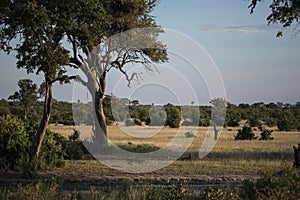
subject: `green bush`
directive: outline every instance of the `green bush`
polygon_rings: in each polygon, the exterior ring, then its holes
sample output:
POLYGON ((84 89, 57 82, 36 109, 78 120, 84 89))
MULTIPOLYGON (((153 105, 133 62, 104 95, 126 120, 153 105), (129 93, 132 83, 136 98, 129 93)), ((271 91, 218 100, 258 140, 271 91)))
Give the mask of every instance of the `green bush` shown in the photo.
POLYGON ((167 114, 167 118, 165 126, 166 125, 167 125, 171 128, 179 128, 181 123, 181 112, 180 108, 176 107, 177 106, 168 105, 166 106, 165 107, 167 114))
POLYGON ((261 136, 259 140, 272 140, 275 138, 271 137, 273 131, 265 128, 259 127, 261 128, 259 128, 261 132, 261 136))
POLYGON ((202 193, 200 195, 200 199, 207 200, 223 200, 240 199, 236 193, 231 191, 230 190, 226 188, 227 189, 221 188, 223 189, 213 187, 209 187, 202 191, 202 193))
POLYGON ((63 195, 59 195, 57 191, 58 184, 57 184, 53 182, 51 183, 39 182, 35 184, 29 184, 22 187, 20 185, 16 191, 0 191, 6 195, 2 195, 2 199, 12 200, 16 199, 29 200, 38 200, 42 199, 47 200, 53 199, 51 200, 62 199, 66 199, 68 198, 63 198, 63 195))
POLYGON ((235 119, 231 119, 227 122, 227 126, 232 127, 238 127, 239 125, 239 121, 235 119))
POLYGON ((255 117, 251 117, 248 121, 249 125, 252 127, 260 127, 262 125, 261 121, 257 118, 255 117))
POLYGON ((80 142, 79 135, 80 137, 80 132, 76 130, 75 129, 73 134, 69 136, 69 140, 65 142, 67 143, 66 144, 65 148, 66 154, 65 158, 68 159, 74 160, 78 160, 82 159, 84 152, 85 149, 83 144, 81 140, 80 142))
POLYGON ((257 138, 253 132, 252 131, 251 127, 246 125, 241 129, 239 129, 237 135, 235 136, 235 140, 252 140, 257 139, 257 138))
POLYGON ((169 184, 165 187, 154 189, 151 186, 147 187, 132 186, 132 182, 128 181, 124 181, 120 182, 117 186, 103 190, 97 191, 95 188, 91 187, 90 192, 79 192, 75 191, 71 192, 65 192, 58 189, 59 185, 55 181, 51 181, 47 182, 42 182, 34 183, 23 186, 19 186, 17 190, 11 191, 4 189, 0 190, 0 199, 15 200, 15 199, 30 200, 41 200, 39 199, 48 200, 114 200, 118 199, 135 200, 169 200, 178 199, 184 200, 197 199, 195 196, 194 191, 188 189, 186 185, 179 183, 169 184))
POLYGON ((290 131, 295 129, 294 120, 284 117, 280 119, 277 122, 277 126, 279 131, 290 131))
POLYGON ((62 144, 56 139, 59 137, 58 134, 54 133, 49 130, 47 130, 44 138, 40 153, 39 154, 39 169, 47 169, 55 167, 60 167, 64 166, 64 157, 66 154, 62 146, 62 144))
POLYGON ((16 118, 9 115, 5 116, 0 116, 0 128, 1 126, 0 135, 0 168, 6 170, 10 169, 14 169, 15 167, 19 167, 23 164, 27 157, 28 147, 29 142, 28 140, 28 136, 25 129, 24 123, 20 120, 16 118))
POLYGON ((117 146, 127 151, 137 153, 147 153, 156 151, 160 149, 158 146, 147 144, 139 144, 135 145, 135 144, 130 143, 128 144, 118 144, 117 146))
POLYGON ((185 133, 185 137, 188 138, 194 138, 195 136, 196 135, 192 132, 189 131, 185 133))
POLYGON ((261 174, 261 178, 256 181, 246 181, 240 193, 240 197, 243 199, 252 200, 260 199, 269 200, 277 199, 284 200, 288 200, 299 199, 300 183, 300 171, 296 169, 286 166, 282 166, 281 168, 276 170, 264 172, 261 174))

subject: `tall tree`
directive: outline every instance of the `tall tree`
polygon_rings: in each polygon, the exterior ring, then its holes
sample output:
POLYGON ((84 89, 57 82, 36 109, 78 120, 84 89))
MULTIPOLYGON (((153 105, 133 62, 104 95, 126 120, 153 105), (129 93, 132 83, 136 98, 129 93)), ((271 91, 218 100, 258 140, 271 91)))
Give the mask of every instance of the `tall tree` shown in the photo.
POLYGON ((0 39, 0 48, 8 53, 13 50, 17 52, 17 67, 26 69, 28 73, 44 73, 45 85, 45 95, 43 117, 30 152, 30 158, 36 168, 38 159, 38 155, 49 119, 51 111, 52 93, 52 86, 55 82, 66 83, 75 78, 85 86, 87 87, 93 97, 95 114, 94 117, 97 122, 94 131, 98 142, 102 145, 107 145, 107 133, 105 116, 103 110, 103 100, 105 96, 107 74, 112 67, 119 70, 125 77, 129 83, 137 74, 128 75, 123 67, 129 63, 142 63, 149 71, 155 68, 152 62, 163 62, 167 60, 166 47, 157 40, 158 35, 161 31, 150 13, 156 5, 158 0, 79 0, 75 1, 67 0, 39 0, 41 1, 31 0, 26 1, 20 0, 3 0, 0 4, 0 22, 1 26, 0 39), (97 44, 104 43, 112 36, 118 33, 135 28, 141 28, 144 27, 157 27, 154 31, 150 31, 144 35, 148 42, 154 43, 157 48, 132 48, 128 49, 124 48, 111 50, 110 43, 106 43, 102 48, 97 44), (81 69, 88 79, 84 80, 78 76, 68 76, 67 72, 68 66, 74 68, 81 69), (99 48, 95 51, 91 51, 98 46, 99 48))
MULTIPOLYGON (((292 26, 292 24, 296 24, 295 30, 295 34, 298 34, 300 31, 299 27, 300 9, 300 1, 298 0, 273 0, 269 7, 270 7, 271 11, 271 13, 267 18, 267 20, 269 24, 273 24, 278 23, 282 25, 282 30, 278 31, 277 36, 278 37, 282 36, 282 31, 284 28, 292 26)), ((263 1, 261 0, 251 0, 251 5, 250 3, 249 8, 252 10, 249 12, 253 13, 255 8, 257 5, 257 3, 263 1)))
MULTIPOLYGON (((65 30, 66 35, 72 47, 73 55, 70 59, 73 66, 80 68, 87 78, 87 82, 77 76, 77 80, 87 87, 94 101, 95 119, 95 125, 94 130, 96 142, 103 146, 107 145, 107 134, 106 121, 103 109, 103 100, 105 96, 106 86, 106 77, 111 68, 115 68, 124 75, 129 84, 137 74, 127 74, 124 68, 128 63, 142 63, 149 71, 155 68, 151 62, 162 62, 167 60, 167 54, 164 45, 157 41, 158 34, 161 30, 159 29, 150 13, 156 4, 157 0, 117 0, 113 1, 94 1, 86 3, 90 1, 79 1, 79 4, 87 4, 84 9, 73 4, 63 4, 67 7, 62 10, 67 10, 70 12, 65 12, 65 18, 59 17, 64 25, 68 21, 72 26, 65 30), (144 27, 156 27, 153 32, 143 34, 147 41, 158 48, 152 48, 142 49, 134 44, 139 42, 139 38, 130 37, 128 38, 116 38, 116 40, 121 39, 121 41, 115 41, 109 37, 122 32, 136 28, 142 28, 144 27), (120 46, 114 42, 118 42, 125 43, 120 46), (92 22, 93 26, 86 26, 92 22)), ((137 37, 141 37, 141 34, 136 34, 137 37)))
MULTIPOLYGON (((52 97, 52 86, 55 81, 68 82, 68 77, 64 75, 66 71, 63 66, 67 65, 69 62, 69 52, 61 46, 61 42, 63 38, 62 32, 54 26, 55 20, 50 14, 46 6, 36 1, 28 1, 16 0, 14 1, 6 0, 0 2, 0 22, 1 26, 0 41, 1 49, 8 53, 12 50, 17 52, 16 58, 18 59, 17 64, 17 68, 22 68, 26 69, 28 73, 34 73, 39 74, 43 73, 45 84, 45 95, 43 111, 43 116, 33 142, 29 155, 33 170, 36 170, 38 165, 38 156, 50 117, 52 97)), ((44 1, 50 4, 52 2, 44 1)))
POLYGON ((22 104, 24 111, 24 118, 26 121, 29 112, 33 107, 36 103, 39 97, 38 93, 38 89, 37 85, 31 80, 29 79, 23 79, 18 81, 18 85, 20 89, 8 98, 8 99, 13 100, 18 100, 22 104))

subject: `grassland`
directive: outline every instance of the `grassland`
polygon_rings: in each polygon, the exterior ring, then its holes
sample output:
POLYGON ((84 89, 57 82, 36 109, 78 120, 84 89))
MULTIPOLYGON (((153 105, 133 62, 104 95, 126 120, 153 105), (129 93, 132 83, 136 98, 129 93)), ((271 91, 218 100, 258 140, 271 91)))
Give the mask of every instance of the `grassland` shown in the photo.
MULTIPOLYGON (((292 166, 293 158, 293 146, 300 142, 300 132, 278 132, 275 130, 272 135, 275 140, 265 141, 256 140, 252 141, 235 141, 234 136, 237 132, 237 128, 229 128, 223 129, 218 141, 211 152, 203 159, 198 159, 198 152, 207 131, 206 127, 201 127, 196 131, 192 131, 196 136, 192 144, 187 151, 182 157, 190 157, 187 159, 177 160, 172 164, 162 169, 150 173, 140 174, 130 174, 112 169, 102 164, 98 160, 89 159, 74 161, 66 161, 66 167, 44 172, 45 173, 59 177, 82 178, 109 178, 122 177, 126 178, 130 177, 149 178, 160 178, 165 177, 215 179, 221 178, 240 179, 257 177, 262 170, 274 169, 285 163, 292 166)), ((144 127, 140 130, 135 127, 129 127, 120 129, 118 126, 108 126, 108 136, 112 143, 117 144, 129 145, 145 144, 163 147, 173 139, 176 134, 182 135, 182 140, 184 137, 184 133, 191 129, 188 127, 182 128, 178 134, 178 129, 163 128, 161 131, 159 127, 144 127), (140 133, 142 129, 143 136, 148 134, 153 136, 149 138, 139 138, 130 136, 140 133)), ((51 125, 50 129, 65 136, 71 135, 75 127, 67 126, 57 126, 51 125)), ((259 136, 259 131, 255 131, 255 135, 259 136)), ((88 129, 91 127, 82 127, 88 129)))

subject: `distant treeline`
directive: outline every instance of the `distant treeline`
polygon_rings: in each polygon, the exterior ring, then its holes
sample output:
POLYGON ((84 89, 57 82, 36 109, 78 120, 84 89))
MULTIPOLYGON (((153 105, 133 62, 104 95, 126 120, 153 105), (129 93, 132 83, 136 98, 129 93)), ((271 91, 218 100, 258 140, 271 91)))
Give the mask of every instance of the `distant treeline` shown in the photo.
MULTIPOLYGON (((189 126, 194 125, 205 126, 209 126, 212 120, 211 118, 212 106, 198 106, 194 105, 176 106, 171 104, 167 104, 163 106, 157 105, 141 105, 138 100, 131 101, 124 98, 120 99, 114 96, 107 96, 104 100, 104 110, 107 120, 107 124, 110 125, 116 122, 124 122, 127 126, 138 125, 148 125, 152 126, 163 125, 169 126, 175 128, 181 125, 189 126)), ((258 127, 262 125, 272 127, 277 126, 279 131, 285 131, 300 130, 300 103, 293 104, 271 103, 266 104, 262 102, 251 104, 244 104, 235 105, 220 99, 215 99, 213 105, 219 101, 223 101, 226 105, 226 116, 224 126, 232 127, 239 126, 242 120, 246 120, 251 127, 258 127)), ((79 102, 75 103, 54 100, 52 113, 50 123, 54 123, 67 125, 80 124, 93 125, 93 103, 83 103, 79 102)), ((21 103, 17 101, 10 101, 3 99, 0 102, 0 115, 12 115, 22 119, 24 115, 24 110, 21 103)), ((38 101, 31 109, 27 117, 29 119, 38 120, 42 117, 43 103, 38 101)))

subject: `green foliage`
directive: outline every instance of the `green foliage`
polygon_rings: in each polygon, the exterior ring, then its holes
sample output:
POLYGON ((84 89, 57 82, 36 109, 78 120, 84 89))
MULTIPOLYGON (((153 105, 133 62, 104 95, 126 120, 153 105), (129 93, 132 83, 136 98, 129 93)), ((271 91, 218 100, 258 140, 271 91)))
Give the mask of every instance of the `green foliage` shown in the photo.
POLYGON ((56 167, 60 167, 64 166, 65 163, 64 162, 65 151, 64 151, 62 146, 56 139, 58 136, 59 138, 58 134, 52 132, 48 129, 46 132, 40 152, 39 157, 39 168, 42 169, 47 169, 56 167))
POLYGON ((257 118, 256 117, 252 117, 248 120, 248 124, 252 127, 258 127, 262 126, 262 125, 261 121, 257 118))
POLYGON ((29 113, 37 102, 38 98, 39 98, 37 85, 31 80, 29 79, 21 79, 23 80, 19 80, 18 84, 19 88, 20 88, 18 92, 15 92, 15 94, 10 96, 10 97, 7 99, 20 101, 20 102, 22 105, 24 114, 23 117, 26 120, 29 113))
POLYGON ((257 139, 257 138, 253 132, 252 133, 252 128, 250 126, 246 125, 241 129, 239 129, 237 135, 235 136, 235 140, 253 140, 257 139))
MULTIPOLYGON (((285 28, 292 26, 295 22, 295 27, 296 33, 299 33, 298 26, 299 19, 300 17, 300 6, 299 1, 295 0, 272 0, 270 6, 271 12, 269 16, 268 16, 266 20, 267 20, 269 24, 276 24, 278 23, 282 25, 282 29, 285 28)), ((261 0, 251 0, 251 4, 249 6, 250 10, 251 8, 251 13, 253 13, 255 8, 257 5, 257 3, 263 1, 261 0)), ((281 37, 283 34, 281 29, 279 32, 278 30, 276 37, 281 37)))
POLYGON ((119 147, 127 151, 137 153, 147 153, 156 151, 160 149, 160 147, 154 145, 146 144, 139 144, 135 145, 135 144, 130 143, 128 144, 118 144, 119 147))
POLYGON ((19 186, 17 190, 13 191, 9 191, 5 189, 0 191, 2 195, 1 194, 1 199, 10 200, 18 199, 31 200, 41 200, 39 199, 48 200, 114 200, 118 199, 135 200, 174 200, 172 199, 185 200, 196 199, 195 192, 187 188, 186 182, 182 181, 177 182, 173 183, 169 183, 164 187, 155 189, 150 186, 148 187, 141 187, 133 185, 131 181, 122 181, 112 188, 108 188, 107 190, 103 190, 97 191, 95 188, 91 187, 90 192, 79 192, 75 191, 71 192, 61 192, 59 189, 59 184, 55 181, 51 180, 50 182, 39 182, 34 184, 30 184, 23 186, 19 186))
POLYGON ((230 119, 226 125, 230 127, 238 127, 240 125, 238 121, 239 120, 233 119, 231 119, 231 121, 230 119))
MULTIPOLYGON (((248 121, 257 127, 261 124, 271 127, 278 126, 278 130, 283 131, 291 131, 300 129, 300 103, 293 105, 283 105, 272 103, 267 104, 258 103, 251 105, 245 104, 241 104, 238 106, 231 104, 227 107, 226 120, 226 125, 230 127, 237 127, 242 119, 248 121)), ((53 108, 50 123, 73 124, 73 117, 76 124, 81 124, 92 125, 94 118, 89 113, 93 112, 93 103, 73 103, 57 101, 53 100, 53 108)), ((180 125, 189 126, 210 126, 211 108, 210 106, 182 106, 182 117, 183 123, 180 125), (196 112, 196 109, 199 109, 198 124, 196 121, 198 116, 194 116, 196 112)), ((151 121, 149 117, 149 111, 152 105, 143 105, 139 104, 137 105, 130 105, 129 110, 130 116, 134 120, 140 120, 142 122, 147 122, 146 124, 150 125, 151 121)), ((2 99, 0 102, 0 111, 4 109, 4 113, 0 113, 2 116, 6 113, 13 113, 13 115, 23 119, 22 105, 18 102, 14 101, 9 101, 2 99)), ((43 106, 43 102, 37 102, 35 109, 30 112, 28 116, 29 121, 40 121, 40 115, 42 114, 43 106)), ((107 98, 104 109, 108 125, 111 124, 115 121, 112 115, 109 100, 109 96, 105 96, 107 98)), ((124 120, 130 117, 125 114, 127 110, 117 109, 118 113, 117 116, 118 120, 124 120)), ((156 111, 156 109, 151 109, 154 118, 160 116, 165 117, 164 113, 160 115, 156 111)), ((134 124, 140 125, 138 121, 134 124)))
POLYGON ((15 199, 30 200, 41 200, 39 199, 47 200, 54 199, 52 200, 59 199, 67 199, 62 197, 64 196, 59 194, 57 190, 58 188, 58 184, 54 182, 49 183, 43 182, 39 182, 35 184, 29 184, 23 187, 19 186, 16 191, 3 191, 7 194, 2 198, 4 199, 11 200, 15 199))
POLYGON ((237 194, 233 192, 226 188, 227 189, 221 188, 223 189, 218 188, 211 187, 207 188, 203 191, 202 191, 200 195, 200 199, 207 200, 227 200, 240 199, 237 194))
POLYGON ((188 183, 186 180, 182 180, 174 183, 168 182, 166 186, 161 192, 161 197, 162 199, 171 200, 176 199, 187 200, 194 199, 195 197, 194 191, 193 191, 189 188, 188 187, 188 183))
POLYGON ((66 153, 65 157, 66 159, 75 160, 79 160, 83 158, 83 154, 87 153, 86 152, 86 150, 82 142, 79 138, 80 136, 80 132, 76 130, 75 129, 73 134, 69 136, 69 140, 65 142, 65 149, 66 153))
POLYGON ((0 168, 6 170, 10 169, 14 169, 15 167, 19 167, 23 164, 27 157, 28 147, 29 142, 28 140, 28 136, 26 132, 24 123, 20 120, 14 117, 8 116, 0 116, 0 128, 1 126, 0 134, 0 168))
POLYGON ((166 110, 165 112, 164 107, 160 106, 152 106, 149 111, 149 113, 150 117, 146 120, 146 125, 155 126, 162 126, 166 125, 167 115, 166 110))
POLYGON ((295 200, 299 198, 300 182, 300 171, 283 165, 280 169, 264 172, 261 174, 261 178, 256 181, 246 181, 241 192, 240 197, 244 199, 254 200, 259 199, 269 200, 273 199, 290 200, 295 199, 295 200))
POLYGON ((167 125, 171 128, 179 128, 181 123, 181 111, 179 107, 171 105, 172 104, 168 104, 165 106, 164 107, 167 113, 167 120, 165 125, 167 125))
POLYGON ((261 132, 261 136, 260 136, 259 140, 271 140, 275 139, 271 136, 273 131, 273 130, 266 129, 266 128, 261 127, 259 128, 261 132))
POLYGON ((277 125, 279 131, 290 131, 295 129, 296 128, 295 126, 294 119, 290 117, 284 116, 282 118, 278 120, 277 125))

